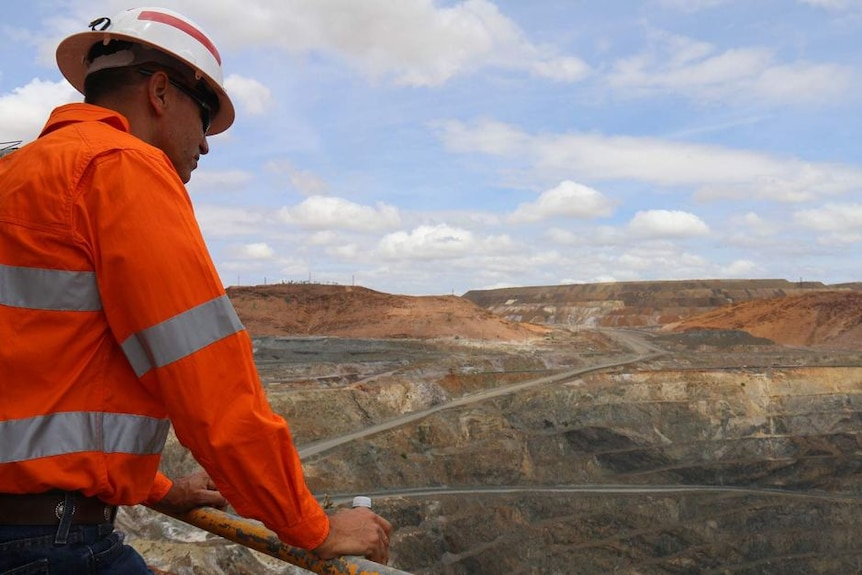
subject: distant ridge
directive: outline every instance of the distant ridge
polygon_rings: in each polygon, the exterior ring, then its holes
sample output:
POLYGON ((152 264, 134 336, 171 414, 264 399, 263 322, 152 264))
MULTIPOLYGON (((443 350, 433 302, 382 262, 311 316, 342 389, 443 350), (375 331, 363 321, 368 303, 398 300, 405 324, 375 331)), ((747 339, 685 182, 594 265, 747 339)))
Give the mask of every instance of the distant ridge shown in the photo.
POLYGON ((549 286, 535 286, 467 291, 464 298, 509 320, 543 324, 581 325, 595 327, 657 327, 732 304, 758 299, 773 298, 816 291, 850 290, 859 291, 862 287, 860 282, 829 286, 821 282, 793 282, 783 279, 707 279, 699 280, 635 281, 549 286))
POLYGON ((230 287, 226 290, 241 320, 252 336, 324 335, 346 337, 387 338, 424 338, 455 337, 481 340, 518 341, 543 336, 547 328, 508 321, 462 298, 455 296, 409 296, 388 294, 357 286, 326 285, 298 283, 257 286, 230 287))
POLYGON ((820 282, 792 282, 781 279, 717 280, 647 281, 524 287, 469 291, 463 296, 413 296, 393 295, 357 286, 306 284, 231 287, 226 290, 244 324, 252 336, 319 335, 374 338, 424 338, 453 337, 490 341, 522 341, 544 335, 548 326, 662 328, 674 331, 713 329, 738 330, 789 345, 855 348, 862 343, 862 283, 827 285, 820 282))

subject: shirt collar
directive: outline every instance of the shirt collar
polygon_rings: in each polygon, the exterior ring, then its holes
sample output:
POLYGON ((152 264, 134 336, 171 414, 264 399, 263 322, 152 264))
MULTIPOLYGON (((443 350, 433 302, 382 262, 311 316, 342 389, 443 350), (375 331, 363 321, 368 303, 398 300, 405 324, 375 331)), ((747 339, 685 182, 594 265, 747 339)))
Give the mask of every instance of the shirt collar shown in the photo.
POLYGON ((121 114, 113 110, 90 104, 82 103, 73 103, 64 105, 54 109, 41 132, 40 137, 71 124, 83 122, 102 122, 126 133, 130 133, 130 126, 128 120, 121 114))

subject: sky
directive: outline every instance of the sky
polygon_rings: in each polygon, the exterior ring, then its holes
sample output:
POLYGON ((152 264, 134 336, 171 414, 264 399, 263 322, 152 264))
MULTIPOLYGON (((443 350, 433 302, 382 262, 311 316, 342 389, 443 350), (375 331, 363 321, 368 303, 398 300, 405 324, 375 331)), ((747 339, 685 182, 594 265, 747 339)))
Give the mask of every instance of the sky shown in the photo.
MULTIPOLYGON (((203 157, 187 188, 212 257, 225 286, 307 282, 362 286, 387 293, 411 295, 461 295, 469 290, 614 281, 777 278, 834 284, 862 280, 862 0, 182 0, 157 4, 188 16, 209 34, 222 56, 226 88, 237 108, 237 119, 229 131, 209 138, 210 153, 203 157)), ((57 71, 54 52, 61 38, 86 29, 88 22, 129 8, 128 0, 31 0, 5 4, 0 27, 0 141, 35 139, 53 107, 83 99, 57 71)))

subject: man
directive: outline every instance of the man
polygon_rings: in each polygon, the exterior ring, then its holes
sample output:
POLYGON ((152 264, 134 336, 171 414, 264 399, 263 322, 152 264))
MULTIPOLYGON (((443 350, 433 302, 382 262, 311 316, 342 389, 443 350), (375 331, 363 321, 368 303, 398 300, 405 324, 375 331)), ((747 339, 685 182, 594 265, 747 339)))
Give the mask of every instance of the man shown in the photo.
POLYGON ((254 365, 250 338, 239 321, 209 257, 184 186, 208 148, 207 136, 229 129, 235 110, 223 86, 220 55, 207 35, 188 18, 166 9, 134 9, 92 22, 90 31, 67 37, 57 48, 57 62, 65 78, 85 96, 85 102, 55 108, 38 139, 0 160, 0 502, 0 572, 148 574, 144 561, 112 529, 116 506, 143 503, 174 512, 229 501, 240 514, 259 519, 288 543, 312 550, 324 558, 350 553, 386 563, 391 525, 368 509, 356 508, 328 516, 308 490, 287 424, 270 410, 254 365), (169 424, 206 471, 174 482, 157 472, 169 424))

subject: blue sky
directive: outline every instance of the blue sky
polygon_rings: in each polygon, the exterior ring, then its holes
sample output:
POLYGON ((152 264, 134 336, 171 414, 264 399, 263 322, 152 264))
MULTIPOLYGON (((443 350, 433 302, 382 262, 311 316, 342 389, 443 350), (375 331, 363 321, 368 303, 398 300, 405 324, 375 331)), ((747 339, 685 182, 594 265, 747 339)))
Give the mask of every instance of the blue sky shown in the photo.
MULTIPOLYGON (((461 294, 470 289, 610 281, 727 278, 778 278, 835 283, 861 281, 862 191, 862 0, 478 0, 456 1, 408 0, 186 0, 159 4, 189 16, 210 34, 223 56, 227 89, 237 106, 237 121, 228 132, 214 137, 189 186, 201 227, 225 285, 305 281, 360 285, 384 292, 416 295, 461 294)), ((82 99, 55 69, 56 42, 99 16, 114 16, 128 2, 34 0, 5 8, 0 30, 0 140, 33 140, 53 106, 82 99)))

